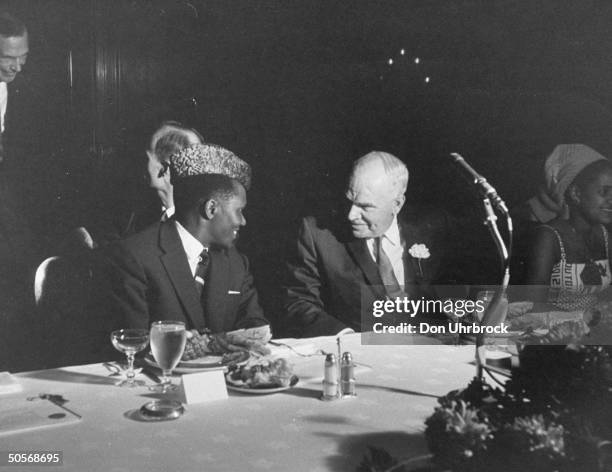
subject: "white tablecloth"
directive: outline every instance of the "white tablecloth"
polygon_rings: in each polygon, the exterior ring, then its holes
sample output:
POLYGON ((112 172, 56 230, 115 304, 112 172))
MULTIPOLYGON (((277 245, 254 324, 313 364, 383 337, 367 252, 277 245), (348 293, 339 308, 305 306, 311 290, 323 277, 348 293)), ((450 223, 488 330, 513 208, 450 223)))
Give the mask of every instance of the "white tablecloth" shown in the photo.
MULTIPOLYGON (((131 389, 114 387, 115 380, 102 364, 89 365, 18 374, 25 391, 0 398, 23 397, 45 393, 61 394, 70 401, 65 405, 82 415, 82 420, 77 423, 0 437, 0 450, 61 450, 65 459, 61 471, 194 471, 354 471, 369 446, 383 447, 397 457, 406 458, 428 453, 423 434, 425 418, 431 414, 436 403, 436 397, 466 385, 474 374, 474 346, 361 346, 361 335, 343 336, 343 350, 351 351, 356 362, 369 365, 356 367, 357 398, 328 402, 320 401, 323 356, 301 357, 284 348, 301 380, 292 390, 270 395, 252 395, 229 392, 230 399, 188 406, 184 416, 175 421, 157 422, 134 421, 132 414, 152 396, 145 387, 131 389)), ((335 338, 326 337, 303 340, 284 340, 306 351, 316 347, 336 353, 335 338)), ((11 470, 33 470, 31 466, 11 470)))

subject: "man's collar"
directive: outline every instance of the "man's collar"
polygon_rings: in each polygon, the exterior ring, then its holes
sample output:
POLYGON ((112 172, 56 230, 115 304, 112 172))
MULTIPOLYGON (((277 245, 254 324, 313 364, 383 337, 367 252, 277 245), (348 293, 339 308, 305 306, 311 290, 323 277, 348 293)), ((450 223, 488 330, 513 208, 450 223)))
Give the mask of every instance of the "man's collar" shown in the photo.
POLYGON ((205 248, 198 240, 177 221, 175 220, 174 222, 178 232, 180 238, 188 258, 189 259, 195 259, 199 257, 202 252, 205 248))
POLYGON ((397 219, 397 215, 394 215, 393 219, 390 226, 382 236, 382 237, 386 237, 388 241, 392 243, 395 247, 401 245, 401 241, 399 228, 397 219))

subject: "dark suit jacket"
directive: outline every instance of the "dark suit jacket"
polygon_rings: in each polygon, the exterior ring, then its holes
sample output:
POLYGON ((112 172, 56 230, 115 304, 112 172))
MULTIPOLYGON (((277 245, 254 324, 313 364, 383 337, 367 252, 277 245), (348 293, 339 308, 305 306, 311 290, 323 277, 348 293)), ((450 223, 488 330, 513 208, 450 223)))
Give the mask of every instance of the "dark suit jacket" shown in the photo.
MULTIPOLYGON (((41 138, 41 109, 44 105, 39 103, 36 108, 31 101, 33 97, 28 92, 29 81, 20 75, 8 85, 8 99, 5 120, 5 130, 2 134, 2 160, 0 164, 0 286, 12 285, 15 280, 28 284, 28 296, 31 289, 29 275, 43 259, 40 241, 45 235, 38 224, 48 213, 54 199, 49 196, 41 197, 43 186, 39 177, 48 174, 51 166, 47 161, 46 168, 36 168, 32 163, 35 153, 39 151, 38 143, 41 138)), ((9 289, 7 296, 14 297, 15 293, 11 294, 9 289)))
MULTIPOLYGON (((64 182, 66 178, 63 160, 67 149, 62 130, 65 122, 63 114, 65 108, 60 101, 62 94, 56 91, 54 82, 48 82, 43 90, 32 78, 20 73, 13 82, 8 84, 8 98, 5 119, 5 129, 2 134, 3 154, 4 159, 1 165, 0 170, 11 182, 11 192, 18 204, 16 211, 40 243, 46 249, 55 233, 61 232, 60 227, 66 212, 61 212, 60 205, 64 201, 59 197, 64 189, 64 182)), ((48 249, 45 254, 50 255, 48 249)))
POLYGON ((173 220, 162 223, 158 223, 108 248, 111 264, 110 268, 111 300, 121 319, 121 327, 149 328, 151 321, 167 319, 184 321, 188 329, 209 329, 213 332, 222 332, 267 324, 262 311, 249 269, 247 258, 235 249, 210 251, 210 266, 205 287, 205 311, 202 307, 184 250, 173 220))
MULTIPOLYGON (((296 244, 290 252, 286 282, 284 288, 284 303, 287 314, 287 329, 292 335, 305 336, 332 335, 347 327, 360 331, 370 327, 361 325, 362 306, 371 307, 374 300, 386 298, 376 263, 372 260, 365 239, 356 239, 343 228, 308 216, 301 223, 296 244)), ((429 217, 415 221, 401 216, 397 218, 404 247, 405 290, 410 297, 429 296, 431 282, 437 282, 445 246, 446 222, 438 217, 429 217), (430 258, 421 260, 422 276, 417 260, 408 254, 408 249, 415 243, 425 244, 430 250, 430 258)), ((348 226, 342 220, 342 226, 348 226)))

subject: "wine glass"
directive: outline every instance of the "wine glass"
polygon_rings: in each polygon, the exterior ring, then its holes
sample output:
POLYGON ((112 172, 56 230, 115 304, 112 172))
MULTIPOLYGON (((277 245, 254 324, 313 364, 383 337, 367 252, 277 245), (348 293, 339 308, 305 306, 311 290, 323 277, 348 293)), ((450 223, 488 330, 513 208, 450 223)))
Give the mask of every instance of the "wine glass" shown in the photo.
POLYGON ((160 393, 165 393, 176 388, 171 382, 172 371, 176 366, 180 360, 183 354, 186 342, 186 330, 184 322, 163 320, 152 322, 150 334, 151 351, 158 365, 162 370, 162 377, 160 385, 161 389, 160 393))
POLYGON ((149 341, 149 332, 144 329, 121 329, 112 332, 110 336, 112 344, 117 350, 127 355, 128 367, 126 371, 126 379, 116 384, 122 387, 133 387, 145 384, 143 381, 136 381, 133 367, 135 354, 145 349, 149 341))

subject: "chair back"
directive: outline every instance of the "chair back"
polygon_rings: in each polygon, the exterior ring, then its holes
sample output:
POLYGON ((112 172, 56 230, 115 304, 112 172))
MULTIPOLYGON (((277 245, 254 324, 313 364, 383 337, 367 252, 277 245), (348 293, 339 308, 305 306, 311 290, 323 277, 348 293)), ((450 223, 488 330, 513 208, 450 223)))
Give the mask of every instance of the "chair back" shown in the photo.
POLYGON ((39 305, 43 296, 43 292, 45 291, 47 282, 47 274, 50 266, 61 258, 58 256, 54 256, 46 259, 39 265, 35 273, 34 284, 34 294, 35 302, 37 306, 39 305))
POLYGON ((92 267, 91 260, 85 253, 75 257, 53 256, 43 261, 36 271, 34 281, 34 295, 39 328, 42 332, 45 346, 43 348, 47 353, 47 368, 57 366, 91 362, 92 358, 91 350, 94 345, 106 342, 106 339, 96 340, 100 336, 96 331, 96 323, 91 313, 92 307, 92 267))
POLYGON ((86 304, 88 299, 88 293, 91 287, 92 273, 91 268, 85 261, 59 256, 55 256, 45 259, 37 268, 34 279, 34 296, 37 307, 41 307, 45 303, 57 304, 75 307, 81 304, 86 304))

